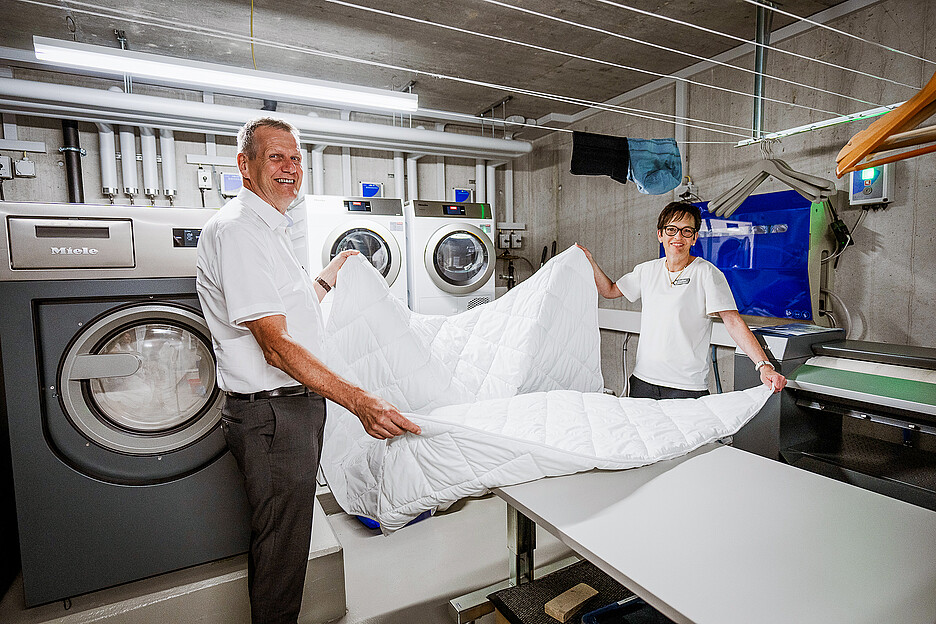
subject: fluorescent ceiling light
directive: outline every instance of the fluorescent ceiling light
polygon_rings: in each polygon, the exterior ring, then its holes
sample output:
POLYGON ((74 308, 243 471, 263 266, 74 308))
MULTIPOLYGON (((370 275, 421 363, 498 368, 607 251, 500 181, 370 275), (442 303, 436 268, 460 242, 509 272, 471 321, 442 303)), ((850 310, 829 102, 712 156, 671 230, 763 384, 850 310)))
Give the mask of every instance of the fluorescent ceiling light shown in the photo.
POLYGON ((414 94, 330 82, 201 62, 34 36, 34 48, 37 59, 59 65, 91 69, 106 73, 151 78, 168 84, 209 87, 214 92, 250 95, 267 99, 276 99, 295 102, 328 104, 348 107, 415 112, 418 108, 418 97, 414 94))

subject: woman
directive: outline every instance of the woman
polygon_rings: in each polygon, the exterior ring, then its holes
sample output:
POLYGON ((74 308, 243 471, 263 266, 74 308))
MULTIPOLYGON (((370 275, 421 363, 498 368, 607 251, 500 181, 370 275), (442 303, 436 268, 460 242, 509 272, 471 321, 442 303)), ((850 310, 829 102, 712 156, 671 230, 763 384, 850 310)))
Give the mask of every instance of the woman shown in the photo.
POLYGON ((608 299, 624 296, 630 301, 642 300, 641 327, 635 370, 630 379, 630 396, 655 399, 676 398, 696 398, 708 394, 706 379, 709 369, 709 352, 714 315, 719 316, 732 339, 753 361, 763 383, 777 393, 787 384, 784 376, 774 370, 761 346, 739 314, 724 274, 709 261, 690 255, 690 249, 697 239, 702 220, 699 208, 689 203, 673 202, 665 207, 658 217, 657 229, 658 239, 664 248, 665 257, 640 264, 613 283, 597 264, 588 250, 580 246, 592 264, 598 293, 608 299))

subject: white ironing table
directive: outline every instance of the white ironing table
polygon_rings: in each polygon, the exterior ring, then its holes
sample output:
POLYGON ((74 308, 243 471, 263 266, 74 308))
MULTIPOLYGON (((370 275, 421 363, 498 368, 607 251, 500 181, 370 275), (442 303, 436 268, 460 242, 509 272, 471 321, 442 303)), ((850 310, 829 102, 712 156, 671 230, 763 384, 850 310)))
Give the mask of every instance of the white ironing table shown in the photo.
POLYGON ((670 618, 681 624, 827 624, 936 623, 936 512, 894 499, 730 447, 715 443, 681 458, 636 469, 614 472, 594 471, 495 489, 495 494, 508 502, 508 525, 515 557, 510 564, 515 583, 530 579, 535 522, 670 618))

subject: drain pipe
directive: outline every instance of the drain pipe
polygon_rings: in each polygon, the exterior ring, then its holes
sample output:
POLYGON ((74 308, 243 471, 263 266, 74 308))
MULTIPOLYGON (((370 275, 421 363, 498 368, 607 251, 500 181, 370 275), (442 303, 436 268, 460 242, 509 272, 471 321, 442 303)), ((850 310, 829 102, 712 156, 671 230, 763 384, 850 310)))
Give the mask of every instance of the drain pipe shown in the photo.
POLYGON ((764 0, 760 0, 759 5, 756 9, 756 27, 755 40, 759 45, 755 49, 755 65, 754 92, 755 98, 753 112, 753 138, 758 139, 763 135, 763 121, 765 104, 764 95, 764 80, 767 56, 767 50, 765 46, 769 45, 773 12, 768 10, 768 6, 773 9, 774 3, 764 0))
POLYGON ((394 174, 395 190, 394 188, 395 195, 403 202, 407 201, 405 183, 405 163, 404 156, 402 152, 395 151, 393 154, 394 174))
MULTIPOLYGON (((440 155, 437 161, 437 186, 438 184, 437 198, 442 201, 447 201, 446 175, 445 170, 445 157, 440 155)), ((446 123, 437 123, 435 126, 435 130, 439 132, 445 132, 446 123)))
POLYGON ((406 176, 409 201, 415 201, 419 199, 418 188, 418 166, 417 161, 424 155, 420 154, 409 154, 406 159, 406 176))
POLYGON ((492 213, 492 215, 496 214, 495 211, 496 195, 496 168, 501 165, 505 164, 506 161, 501 161, 497 162, 488 162, 486 169, 486 203, 490 204, 492 213))
POLYGON ((155 206, 155 202, 159 189, 156 144, 156 136, 151 128, 143 126, 140 129, 143 170, 143 184, 144 194, 150 201, 151 205, 155 206))
POLYGON ((159 134, 159 145, 162 158, 162 175, 164 190, 164 194, 169 201, 170 206, 174 205, 174 198, 177 192, 176 175, 176 168, 174 135, 172 130, 164 129, 160 129, 159 134))
POLYGON ((110 124, 100 123, 95 123, 98 129, 99 143, 99 152, 101 168, 102 194, 108 197, 110 204, 114 204, 115 198, 119 191, 117 175, 115 138, 113 128, 110 124))
POLYGON ((66 171, 68 199, 69 203, 84 203, 84 197, 82 173, 80 160, 82 153, 80 146, 78 127, 77 121, 71 120, 62 120, 64 145, 60 150, 63 155, 66 171))
POLYGON ((312 184, 311 193, 320 195, 325 194, 324 169, 324 150, 328 147, 323 144, 317 144, 312 147, 310 155, 311 180, 312 184))
POLYGON ((485 159, 476 159, 475 170, 475 201, 481 203, 486 202, 486 184, 485 163, 485 159))
POLYGON ((504 170, 504 221, 512 226, 515 222, 514 215, 514 205, 513 162, 511 161, 506 163, 504 170))
POLYGON ((139 191, 137 179, 136 156, 135 138, 134 129, 129 126, 119 126, 119 133, 121 160, 121 167, 124 193, 130 200, 130 205, 134 205, 134 199, 139 191))

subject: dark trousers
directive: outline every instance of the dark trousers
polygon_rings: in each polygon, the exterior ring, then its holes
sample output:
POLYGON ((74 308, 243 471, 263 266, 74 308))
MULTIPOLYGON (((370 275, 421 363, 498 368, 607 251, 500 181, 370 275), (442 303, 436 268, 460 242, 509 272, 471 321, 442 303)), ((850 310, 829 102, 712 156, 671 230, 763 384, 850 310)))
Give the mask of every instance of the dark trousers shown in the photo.
POLYGON ((325 420, 325 400, 317 395, 262 399, 254 401, 226 398, 222 414, 222 428, 228 445, 244 477, 247 496, 251 509, 251 534, 248 558, 248 586, 253 624, 295 624, 300 610, 311 537, 316 478, 321 452, 325 420))
POLYGON ((630 390, 628 396, 634 398, 648 398, 657 400, 664 399, 697 398, 704 396, 709 395, 709 390, 698 390, 700 391, 678 389, 649 383, 631 374, 629 381, 630 390))

